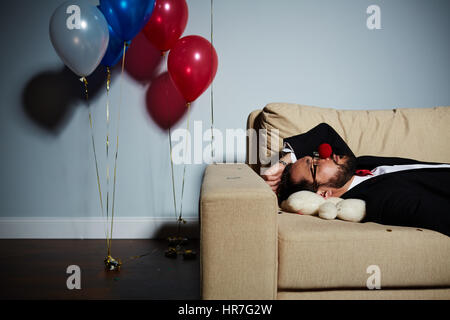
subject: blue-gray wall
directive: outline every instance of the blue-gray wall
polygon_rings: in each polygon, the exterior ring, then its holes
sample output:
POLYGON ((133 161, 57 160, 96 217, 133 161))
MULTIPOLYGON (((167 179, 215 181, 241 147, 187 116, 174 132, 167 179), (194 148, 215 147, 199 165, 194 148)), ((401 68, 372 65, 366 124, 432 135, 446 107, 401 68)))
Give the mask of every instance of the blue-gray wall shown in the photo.
MULTIPOLYGON (((315 0, 214 0, 214 44, 219 57, 219 68, 214 84, 215 125, 218 129, 245 128, 247 116, 254 109, 263 107, 267 102, 290 102, 328 107, 347 108, 431 107, 439 105, 450 105, 450 23, 448 17, 450 1, 424 0, 419 1, 315 0), (371 3, 381 7, 381 30, 369 30, 366 26, 366 9, 371 3)), ((0 217, 100 217, 99 204, 87 110, 82 98, 81 84, 74 75, 64 69, 49 40, 48 31, 49 17, 62 0, 44 1, 18 0, 3 4, 0 25, 3 43, 1 52, 0 165, 1 187, 0 217)), ((147 87, 126 73, 124 78, 117 180, 116 213, 118 217, 174 217, 171 187, 167 133, 157 127, 145 110, 145 95, 147 87)), ((197 34, 210 39, 210 0, 188 0, 189 20, 184 35, 197 34)), ((102 82, 94 79, 90 83, 92 90, 91 104, 94 116, 99 162, 105 162, 103 145, 105 92, 102 82)), ((191 165, 187 168, 184 210, 184 217, 197 217, 199 192, 204 165, 191 165)), ((191 120, 203 121, 203 131, 210 126, 210 93, 209 89, 197 100, 192 109, 191 120)), ((111 94, 114 109, 119 98, 119 70, 114 69, 111 94)), ((175 167, 178 198, 180 193, 182 165, 175 167)), ((239 162, 245 160, 245 150, 239 148, 236 157, 239 162)), ((185 127, 185 118, 175 127, 185 127)))

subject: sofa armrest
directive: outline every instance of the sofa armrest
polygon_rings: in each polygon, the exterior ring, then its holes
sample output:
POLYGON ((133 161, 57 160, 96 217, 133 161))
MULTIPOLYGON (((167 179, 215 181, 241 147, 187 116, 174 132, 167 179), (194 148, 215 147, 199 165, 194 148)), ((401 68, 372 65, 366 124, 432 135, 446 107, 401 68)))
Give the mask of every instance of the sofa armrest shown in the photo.
POLYGON ((247 164, 214 164, 207 167, 204 175, 200 197, 201 279, 202 299, 276 299, 277 285, 277 218, 278 208, 276 196, 268 185, 247 164))

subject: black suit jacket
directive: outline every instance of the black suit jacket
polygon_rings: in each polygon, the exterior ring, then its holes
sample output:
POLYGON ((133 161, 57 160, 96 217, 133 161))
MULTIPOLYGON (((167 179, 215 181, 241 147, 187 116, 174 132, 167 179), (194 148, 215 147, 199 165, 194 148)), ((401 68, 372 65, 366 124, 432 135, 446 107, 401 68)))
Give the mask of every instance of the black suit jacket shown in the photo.
MULTIPOLYGON (((383 224, 425 228, 438 231, 450 236, 450 168, 434 168, 432 169, 417 169, 385 174, 364 181, 340 196, 345 199, 353 198, 365 200, 366 204, 366 216, 363 222, 371 221, 383 224)), ((341 155, 353 155, 352 151, 332 127, 323 123, 305 133, 283 140, 292 147, 297 158, 312 154, 322 142, 329 143, 336 154, 341 155)), ((371 169, 383 165, 426 164, 437 164, 421 162, 416 160, 393 157, 357 156, 357 169, 371 169)))

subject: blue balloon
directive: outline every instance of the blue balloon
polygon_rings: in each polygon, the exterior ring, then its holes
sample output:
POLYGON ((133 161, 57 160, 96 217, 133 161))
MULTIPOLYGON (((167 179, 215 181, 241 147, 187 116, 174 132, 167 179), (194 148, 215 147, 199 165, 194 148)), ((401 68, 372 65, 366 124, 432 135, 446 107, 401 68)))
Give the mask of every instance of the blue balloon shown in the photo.
MULTIPOLYGON (((123 53, 124 41, 119 38, 114 31, 111 26, 108 25, 109 37, 109 41, 107 49, 105 54, 101 62, 102 65, 107 67, 111 67, 117 64, 122 57, 123 53)), ((128 48, 129 42, 127 46, 126 45, 126 50, 128 50, 128 48)))
POLYGON ((155 6, 155 0, 100 0, 100 9, 104 15, 108 23, 112 28, 120 39, 124 41, 128 41, 134 38, 148 22, 155 6))

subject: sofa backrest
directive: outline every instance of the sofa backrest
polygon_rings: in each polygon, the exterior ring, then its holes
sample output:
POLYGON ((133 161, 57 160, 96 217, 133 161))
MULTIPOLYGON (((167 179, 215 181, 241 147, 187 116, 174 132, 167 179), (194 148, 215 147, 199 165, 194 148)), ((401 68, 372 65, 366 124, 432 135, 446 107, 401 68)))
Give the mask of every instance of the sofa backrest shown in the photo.
MULTIPOLYGON (((256 149, 260 152, 266 152, 267 157, 280 152, 283 138, 306 132, 321 122, 325 122, 332 126, 341 136, 357 156, 365 155, 386 156, 409 158, 430 162, 437 162, 450 163, 450 107, 418 108, 403 108, 384 110, 347 110, 326 108, 286 103, 270 103, 261 110, 254 111, 249 115, 247 123, 248 129, 267 129, 267 138, 267 150, 258 150, 258 137, 249 136, 247 147, 247 164, 249 160, 249 152, 256 149), (279 130, 278 144, 272 147, 271 138, 274 128, 279 130)), ((260 164, 259 162, 252 168, 258 170, 260 164)))

